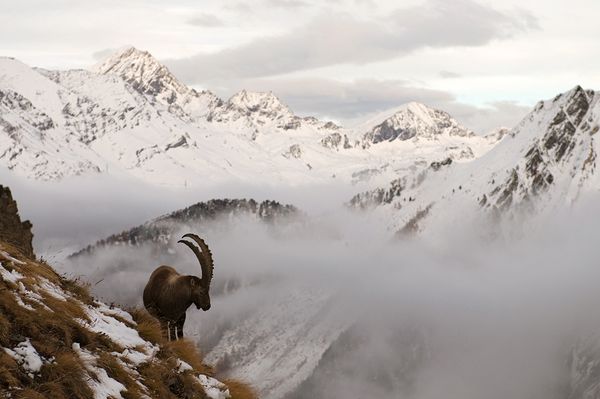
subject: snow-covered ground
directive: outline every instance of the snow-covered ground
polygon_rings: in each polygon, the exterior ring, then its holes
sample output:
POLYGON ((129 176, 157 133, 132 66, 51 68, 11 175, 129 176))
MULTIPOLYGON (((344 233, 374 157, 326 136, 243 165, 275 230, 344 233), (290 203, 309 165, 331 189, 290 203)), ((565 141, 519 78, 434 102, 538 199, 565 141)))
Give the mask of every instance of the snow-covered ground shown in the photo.
POLYGON ((184 85, 148 53, 131 48, 116 54, 92 70, 51 71, 32 68, 14 59, 0 58, 0 164, 27 178, 53 180, 75 175, 96 174, 124 174, 158 185, 185 187, 227 182, 253 182, 273 185, 294 186, 335 181, 370 186, 375 182, 382 184, 418 165, 450 158, 459 161, 470 161, 486 152, 497 142, 496 138, 477 136, 463 127, 448 114, 416 103, 407 104, 354 127, 342 128, 333 123, 296 115, 273 94, 242 91, 224 102, 209 91, 198 92, 184 85))

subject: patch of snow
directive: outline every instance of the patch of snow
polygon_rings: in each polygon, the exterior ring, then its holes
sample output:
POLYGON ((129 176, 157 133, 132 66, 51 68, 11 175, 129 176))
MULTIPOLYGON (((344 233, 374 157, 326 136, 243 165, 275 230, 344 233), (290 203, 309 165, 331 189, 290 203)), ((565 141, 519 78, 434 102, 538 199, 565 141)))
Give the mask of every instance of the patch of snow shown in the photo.
POLYGON ((112 352, 112 354, 122 359, 126 360, 131 364, 136 366, 149 360, 150 357, 154 355, 155 351, 151 350, 148 354, 135 350, 129 348, 125 348, 121 353, 116 352, 112 352))
POLYGON ((177 372, 180 373, 190 370, 193 370, 192 366, 187 363, 186 362, 179 359, 178 359, 177 363, 178 365, 177 372))
POLYGON ((15 263, 20 265, 24 265, 26 263, 13 257, 8 254, 7 252, 0 250, 0 256, 4 257, 7 260, 15 263))
MULTIPOLYGON (((202 386, 208 398, 213 399, 226 399, 231 397, 230 393, 226 385, 214 378, 201 374, 195 376, 199 382, 202 386)), ((186 371, 192 371, 193 369, 191 365, 184 361, 177 359, 177 372, 182 373, 186 371)))
POLYGON ((231 397, 230 393, 227 387, 221 382, 211 377, 201 374, 196 377, 200 383, 203 387, 208 398, 213 399, 227 399, 231 397))
POLYGON ((43 289, 46 293, 53 297, 62 301, 67 301, 69 295, 61 288, 55 284, 44 278, 40 278, 39 287, 43 289))
POLYGON ((15 270, 9 271, 3 267, 1 263, 0 264, 0 276, 1 274, 3 280, 11 282, 16 284, 16 282, 24 277, 23 275, 19 273, 15 270))
POLYGON ((18 305, 26 309, 31 311, 35 310, 31 305, 24 303, 20 296, 16 293, 13 292, 16 301, 18 305))
MULTIPOLYGON (((23 283, 22 282, 18 282, 17 287, 18 285, 19 294, 22 298, 26 298, 28 300, 36 303, 39 304, 47 310, 52 312, 52 308, 51 310, 44 302, 42 296, 41 296, 36 292, 27 289, 23 283)), ((17 295, 16 292, 15 295, 17 295)))
POLYGON ((39 372, 44 363, 48 363, 48 361, 39 355, 37 351, 28 338, 26 340, 20 343, 13 349, 4 348, 4 351, 10 356, 17 361, 17 362, 23 369, 27 371, 28 376, 32 378, 39 372))
MULTIPOLYGON (((140 337, 137 331, 111 316, 103 313, 102 309, 107 308, 106 304, 103 308, 97 308, 89 306, 85 306, 85 311, 91 322, 89 323, 79 319, 80 323, 94 332, 107 335, 113 341, 127 348, 143 347, 145 354, 147 360, 156 353, 157 349, 154 345, 140 337)), ((129 353, 123 355, 139 363, 143 354, 129 353)))
POLYGON ((90 387, 94 392, 94 399, 106 399, 110 398, 117 399, 123 399, 120 392, 126 391, 126 387, 124 385, 108 376, 105 370, 96 366, 97 358, 91 352, 81 348, 79 343, 73 343, 71 348, 76 352, 83 362, 87 370, 90 374, 90 378, 87 380, 90 387))
POLYGON ((130 313, 127 312, 117 307, 111 307, 104 303, 103 302, 95 301, 96 307, 103 313, 107 315, 113 316, 117 316, 121 318, 134 325, 137 325, 130 313))

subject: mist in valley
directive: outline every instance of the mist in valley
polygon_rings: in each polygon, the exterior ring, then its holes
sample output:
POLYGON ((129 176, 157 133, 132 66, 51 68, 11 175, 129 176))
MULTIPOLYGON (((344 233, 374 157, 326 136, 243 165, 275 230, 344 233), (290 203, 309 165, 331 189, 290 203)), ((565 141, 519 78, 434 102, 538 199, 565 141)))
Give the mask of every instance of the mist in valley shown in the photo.
MULTIPOLYGON (((268 224, 251 217, 229 217, 202 225, 188 225, 173 233, 167 252, 148 246, 112 246, 72 260, 57 256, 53 265, 62 273, 88 281, 94 294, 103 300, 125 306, 141 306, 141 292, 151 272, 160 264, 170 264, 183 274, 201 274, 193 254, 176 240, 191 230, 205 238, 215 257, 215 275, 212 285, 212 308, 208 313, 190 307, 184 333, 198 342, 207 358, 221 372, 244 379, 258 387, 262 397, 293 399, 315 397, 342 398, 354 397, 461 398, 565 398, 575 390, 570 379, 575 347, 596 334, 600 326, 597 255, 596 220, 600 213, 596 198, 581 199, 576 208, 556 214, 532 233, 512 237, 499 233, 493 241, 487 233, 496 228, 476 220, 446 229, 443 237, 424 236, 400 241, 378 221, 377 214, 353 212, 342 206, 345 193, 330 188, 330 192, 298 189, 280 190, 278 200, 295 204, 305 212, 302 218, 288 224, 268 224)), ((54 208, 45 199, 19 196, 19 187, 12 191, 23 206, 23 214, 34 222, 35 231, 48 238, 54 234, 81 245, 115 232, 213 195, 208 189, 203 193, 168 192, 157 193, 115 185, 83 188, 54 208), (90 195, 104 190, 106 197, 90 195), (63 223, 50 223, 60 217, 63 223)), ((239 195, 275 195, 266 188, 238 191, 239 195)), ((53 201, 62 197, 46 193, 53 201)))

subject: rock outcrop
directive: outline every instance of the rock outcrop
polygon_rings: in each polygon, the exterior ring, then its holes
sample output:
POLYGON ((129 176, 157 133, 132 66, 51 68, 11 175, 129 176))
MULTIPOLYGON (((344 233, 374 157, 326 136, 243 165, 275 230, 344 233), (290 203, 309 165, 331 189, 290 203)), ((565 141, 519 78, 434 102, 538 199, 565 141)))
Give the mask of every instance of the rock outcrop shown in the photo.
POLYGON ((28 221, 22 221, 19 215, 16 201, 13 199, 12 194, 9 188, 0 185, 0 240, 4 241, 21 249, 26 256, 30 257, 34 257, 32 242, 33 237, 32 228, 32 224, 28 221))

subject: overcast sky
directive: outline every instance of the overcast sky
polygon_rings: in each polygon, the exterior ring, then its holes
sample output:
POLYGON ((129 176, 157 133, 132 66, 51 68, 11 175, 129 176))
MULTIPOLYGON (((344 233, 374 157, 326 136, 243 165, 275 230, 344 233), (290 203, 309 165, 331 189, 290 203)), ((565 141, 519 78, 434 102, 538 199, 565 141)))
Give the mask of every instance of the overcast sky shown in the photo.
POLYGON ((272 90, 297 112, 345 121, 414 100, 444 109, 472 128, 486 130, 499 125, 513 125, 538 100, 551 97, 578 84, 588 88, 600 89, 600 53, 598 49, 600 4, 597 0, 507 0, 499 1, 469 0, 406 0, 398 1, 356 0, 258 0, 251 2, 232 0, 207 1, 175 0, 168 2, 151 0, 105 1, 67 0, 23 0, 0 2, 0 55, 13 56, 31 65, 52 68, 73 68, 88 67, 115 49, 130 45, 147 50, 167 65, 184 82, 198 88, 209 88, 224 98, 241 89, 272 90))

